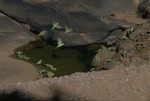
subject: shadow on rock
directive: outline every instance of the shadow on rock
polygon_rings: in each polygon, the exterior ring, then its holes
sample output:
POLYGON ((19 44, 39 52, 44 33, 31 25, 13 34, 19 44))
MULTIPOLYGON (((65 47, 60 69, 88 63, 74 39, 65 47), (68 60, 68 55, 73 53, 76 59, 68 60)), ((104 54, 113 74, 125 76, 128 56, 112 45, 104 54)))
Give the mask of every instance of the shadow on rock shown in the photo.
POLYGON ((9 100, 16 101, 31 101, 35 100, 30 97, 25 96, 24 94, 16 90, 17 91, 14 91, 10 93, 1 93, 0 96, 0 101, 11 101, 9 100))
MULTIPOLYGON (((15 91, 14 91, 10 93, 1 93, 0 96, 0 101, 36 101, 38 100, 34 98, 26 95, 17 90, 15 91)), ((47 101, 64 101, 59 97, 61 96, 60 93, 56 93, 52 98, 46 99, 44 101, 46 100, 47 101)), ((42 101, 44 100, 40 100, 42 101)))
MULTIPOLYGON (((41 99, 38 95, 38 99, 36 96, 37 95, 35 95, 29 91, 29 93, 27 94, 22 91, 18 90, 13 90, 15 91, 4 91, 0 93, 0 101, 65 101, 70 99, 71 98, 75 99, 79 99, 80 97, 68 94, 64 94, 65 91, 59 91, 61 90, 55 91, 54 91, 52 95, 50 94, 48 98, 45 98, 41 97, 41 99), (30 92, 30 96, 29 94, 30 92)), ((45 92, 40 92, 43 93, 45 92)))

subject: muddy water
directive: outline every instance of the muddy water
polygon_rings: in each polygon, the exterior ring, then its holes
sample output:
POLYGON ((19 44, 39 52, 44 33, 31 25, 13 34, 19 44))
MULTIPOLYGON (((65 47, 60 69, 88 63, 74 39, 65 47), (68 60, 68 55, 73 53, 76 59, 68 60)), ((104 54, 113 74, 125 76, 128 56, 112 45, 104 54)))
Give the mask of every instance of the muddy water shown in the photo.
POLYGON ((66 47, 56 48, 56 46, 54 45, 52 45, 43 41, 34 41, 36 42, 31 42, 24 46, 20 47, 15 50, 16 52, 18 51, 22 51, 26 56, 30 57, 30 60, 24 60, 31 63, 35 66, 40 70, 45 68, 47 68, 42 65, 37 65, 36 63, 40 60, 42 59, 43 61, 42 62, 46 64, 50 64, 54 66, 58 70, 54 71, 55 76, 59 76, 68 75, 77 72, 86 72, 93 68, 91 65, 91 62, 93 58, 96 53, 96 52, 100 47, 102 45, 98 44, 95 44, 83 46, 71 47, 66 47))

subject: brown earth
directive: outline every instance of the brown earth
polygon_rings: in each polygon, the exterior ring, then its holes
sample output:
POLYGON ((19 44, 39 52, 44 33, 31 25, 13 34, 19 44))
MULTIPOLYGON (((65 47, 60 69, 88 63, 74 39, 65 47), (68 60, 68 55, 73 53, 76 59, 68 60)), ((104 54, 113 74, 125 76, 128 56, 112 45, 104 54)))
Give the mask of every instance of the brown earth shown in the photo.
POLYGON ((149 101, 150 99, 150 65, 148 65, 134 66, 134 64, 129 64, 131 65, 127 66, 120 65, 110 70, 106 71, 93 72, 87 73, 76 73, 72 75, 56 78, 42 79, 37 81, 33 81, 25 83, 21 83, 21 82, 14 84, 1 85, 0 91, 3 96, 0 100, 9 99, 8 96, 12 96, 14 97, 10 99, 23 99, 42 100, 40 101, 46 100, 50 101, 55 98, 55 99, 59 99, 58 101, 88 101, 140 101, 149 101))

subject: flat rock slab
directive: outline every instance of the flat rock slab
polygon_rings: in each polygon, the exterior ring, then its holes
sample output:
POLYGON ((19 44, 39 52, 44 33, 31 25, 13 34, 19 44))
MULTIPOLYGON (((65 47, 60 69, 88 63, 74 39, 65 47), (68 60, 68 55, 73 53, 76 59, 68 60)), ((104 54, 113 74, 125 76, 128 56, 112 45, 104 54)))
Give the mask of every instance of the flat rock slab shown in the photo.
POLYGON ((14 49, 25 44, 30 41, 34 40, 34 35, 30 32, 24 28, 18 23, 14 21, 3 14, 1 12, 0 15, 0 48, 1 46, 0 51, 0 84, 14 82, 22 81, 35 80, 37 76, 38 76, 37 71, 31 64, 18 60, 12 58, 11 55, 14 54, 14 49))
POLYGON ((91 0, 93 1, 85 0, 52 0, 41 0, 43 1, 35 0, 0 0, 0 11, 20 22, 22 22, 30 25, 33 29, 34 30, 38 31, 47 30, 51 29, 53 21, 54 22, 59 22, 64 29, 66 25, 67 26, 73 29, 73 32, 68 34, 64 33, 62 34, 63 31, 59 31, 56 33, 49 33, 54 35, 50 35, 52 40, 56 40, 57 38, 61 38, 63 42, 64 42, 66 46, 81 45, 100 42, 112 33, 112 32, 119 35, 120 31, 116 31, 121 27, 119 26, 130 26, 136 24, 142 23, 145 21, 138 17, 137 18, 137 13, 136 15, 138 5, 140 0, 91 0))

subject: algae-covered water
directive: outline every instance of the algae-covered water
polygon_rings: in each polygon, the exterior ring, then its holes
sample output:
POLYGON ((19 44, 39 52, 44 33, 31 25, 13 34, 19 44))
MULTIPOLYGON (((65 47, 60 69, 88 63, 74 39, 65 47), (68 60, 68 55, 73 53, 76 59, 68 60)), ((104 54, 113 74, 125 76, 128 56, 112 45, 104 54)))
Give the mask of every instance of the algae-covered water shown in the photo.
POLYGON ((35 42, 31 42, 24 46, 20 47, 16 49, 16 53, 17 51, 21 51, 27 56, 31 58, 29 60, 25 60, 33 64, 40 70, 44 68, 46 68, 42 65, 38 65, 36 64, 39 60, 43 60, 41 61, 46 64, 50 64, 54 66, 57 70, 52 72, 54 73, 54 76, 59 76, 68 75, 77 72, 86 72, 93 68, 91 65, 91 62, 93 58, 96 53, 96 52, 100 47, 102 45, 98 44, 95 44, 83 46, 71 47, 64 47, 64 46, 60 48, 56 48, 56 46, 55 46, 43 41, 33 41, 35 42))

